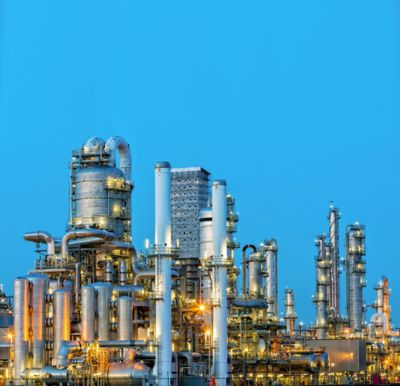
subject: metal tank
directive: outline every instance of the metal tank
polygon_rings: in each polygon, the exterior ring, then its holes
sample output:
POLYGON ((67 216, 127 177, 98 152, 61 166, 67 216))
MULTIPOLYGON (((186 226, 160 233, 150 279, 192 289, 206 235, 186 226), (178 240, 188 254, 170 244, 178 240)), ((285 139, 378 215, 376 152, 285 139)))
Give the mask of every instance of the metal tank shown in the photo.
POLYGON ((133 329, 132 322, 133 314, 132 316, 133 305, 133 301, 131 297, 126 296, 122 296, 118 298, 118 340, 122 341, 125 340, 131 340, 133 335, 133 329))
POLYGON ((97 334, 99 340, 108 340, 110 337, 110 304, 112 292, 112 285, 109 283, 97 282, 92 285, 96 289, 97 295, 97 313, 98 317, 97 326, 97 334))
POLYGON ((278 247, 276 239, 272 239, 265 242, 266 258, 266 271, 267 275, 266 296, 266 300, 268 305, 267 310, 267 315, 271 318, 276 319, 278 316, 278 263, 277 259, 278 247))
POLYGON ((286 332, 288 336, 293 336, 295 333, 295 322, 297 318, 297 316, 295 312, 294 291, 293 289, 289 288, 285 289, 285 303, 284 301, 285 309, 285 317, 284 317, 286 321, 286 332))
POLYGON ((63 342, 70 340, 71 318, 71 291, 67 289, 59 289, 54 292, 53 296, 54 308, 53 338, 53 357, 55 357, 59 351, 63 342))
POLYGON ((365 285, 364 274, 365 276, 365 262, 363 258, 365 254, 365 235, 364 226, 357 223, 347 226, 346 233, 346 277, 348 285, 347 309, 350 326, 355 333, 360 333, 363 326, 363 316, 364 312, 363 297, 363 288, 365 285))
POLYGON ((131 177, 131 159, 129 146, 121 137, 113 137, 105 143, 102 139, 93 137, 78 151, 74 151, 71 163, 71 180, 70 195, 71 199, 70 222, 70 228, 98 228, 114 232, 117 239, 131 242, 131 207, 130 200, 132 188, 131 177), (120 158, 120 164, 116 165, 116 154, 118 150, 120 158))
POLYGON ((81 296, 81 303, 82 301, 81 310, 81 340, 85 342, 90 342, 94 341, 96 337, 95 330, 95 318, 96 306, 95 301, 96 291, 94 287, 90 285, 82 287, 81 296))
POLYGON ((29 280, 25 277, 22 277, 15 279, 14 284, 14 378, 17 384, 21 384, 21 380, 24 372, 28 365, 28 355, 29 333, 29 280))
POLYGON ((247 259, 248 263, 249 292, 249 296, 255 298, 262 297, 264 292, 263 280, 262 271, 262 263, 265 258, 265 254, 261 252, 257 252, 249 255, 247 259))
POLYGON ((32 274, 26 277, 31 284, 31 299, 32 312, 31 319, 32 341, 32 368, 40 368, 44 366, 45 344, 45 316, 46 296, 48 292, 49 282, 48 276, 40 274, 32 274))

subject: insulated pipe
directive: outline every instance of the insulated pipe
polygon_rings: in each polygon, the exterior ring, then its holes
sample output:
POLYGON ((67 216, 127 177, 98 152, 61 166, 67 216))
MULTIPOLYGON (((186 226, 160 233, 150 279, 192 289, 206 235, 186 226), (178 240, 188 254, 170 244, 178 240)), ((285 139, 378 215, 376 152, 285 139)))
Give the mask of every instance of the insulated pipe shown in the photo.
POLYGON ((81 289, 82 288, 81 281, 81 263, 79 262, 75 264, 75 304, 77 305, 79 304, 81 289))
POLYGON ((172 341, 171 332, 171 261, 170 256, 162 254, 164 250, 172 247, 171 232, 171 175, 170 164, 167 162, 161 162, 156 164, 155 169, 155 246, 159 251, 156 260, 156 265, 155 288, 158 295, 156 302, 156 325, 155 329, 156 337, 159 345, 156 352, 155 375, 159 381, 159 385, 166 386, 170 384, 172 366, 171 359, 171 345, 172 341))
POLYGON ((247 265, 246 258, 246 252, 248 249, 252 249, 254 254, 255 253, 257 252, 257 249, 254 245, 250 244, 246 244, 242 249, 242 295, 245 296, 247 292, 247 282, 246 263, 247 265))
MULTIPOLYGON (((120 348, 139 347, 146 347, 147 343, 145 341, 141 340, 107 340, 105 341, 98 341, 98 343, 99 347, 104 348, 120 348)), ((154 358, 154 354, 152 352, 153 356, 154 358)))
POLYGON ((266 259, 267 282, 266 289, 266 299, 268 304, 267 315, 274 319, 278 319, 278 267, 277 256, 278 248, 276 239, 270 239, 272 240, 265 241, 266 259))
POLYGON ((29 232, 25 233, 23 237, 26 241, 30 241, 38 243, 43 243, 47 244, 47 256, 51 256, 50 257, 54 256, 55 250, 55 239, 47 232, 42 231, 38 231, 36 232, 29 232))
POLYGON ((31 284, 31 298, 32 314, 31 318, 32 340, 32 351, 33 357, 32 368, 40 368, 44 366, 45 342, 45 309, 46 295, 48 291, 49 283, 48 276, 39 274, 28 275, 27 278, 31 284))
POLYGON ((59 289, 53 292, 54 306, 54 314, 53 337, 53 348, 54 358, 55 358, 61 347, 64 341, 70 341, 71 310, 71 291, 64 289, 59 289))
POLYGON ((53 360, 53 364, 54 366, 64 368, 68 366, 69 362, 69 356, 74 353, 79 353, 82 351, 82 347, 80 342, 76 341, 64 341, 61 345, 59 350, 55 355, 53 360))
POLYGON ((121 286, 125 286, 127 281, 127 270, 126 261, 124 260, 120 260, 119 265, 119 283, 121 286))
POLYGON ((105 240, 114 239, 114 234, 110 232, 104 230, 96 229, 76 229, 65 234, 62 239, 61 251, 61 255, 64 260, 69 260, 69 241, 73 239, 80 239, 92 237, 96 237, 105 240))
POLYGON ((130 148, 129 144, 121 137, 117 136, 111 136, 107 141, 104 148, 106 152, 110 153, 110 160, 111 166, 116 167, 116 153, 118 150, 119 160, 120 164, 118 166, 124 174, 125 178, 130 181, 132 177, 132 162, 130 148))
POLYGON ((111 260, 107 260, 105 264, 105 282, 110 283, 114 282, 113 281, 113 263, 111 260))
POLYGON ((24 372, 27 367, 28 355, 29 327, 29 281, 24 276, 19 278, 15 279, 14 284, 14 379, 17 384, 22 384, 21 380, 24 372))
POLYGON ((266 308, 267 304, 265 300, 261 299, 249 299, 237 298, 231 301, 232 306, 240 308, 266 308))
POLYGON ((227 270, 226 266, 227 252, 227 240, 226 217, 227 213, 226 192, 226 182, 222 180, 213 181, 212 188, 212 211, 213 225, 212 229, 213 239, 213 255, 214 259, 213 264, 213 352, 213 370, 217 382, 217 386, 225 386, 227 382, 228 372, 227 363, 228 359, 227 344, 227 270))
POLYGON ((84 342, 91 342, 95 340, 95 287, 90 285, 82 287, 82 295, 81 318, 81 340, 84 342))
POLYGON ((127 296, 122 296, 118 298, 118 341, 124 341, 131 340, 133 333, 133 327, 132 323, 133 315, 132 317, 133 305, 132 298, 127 296))

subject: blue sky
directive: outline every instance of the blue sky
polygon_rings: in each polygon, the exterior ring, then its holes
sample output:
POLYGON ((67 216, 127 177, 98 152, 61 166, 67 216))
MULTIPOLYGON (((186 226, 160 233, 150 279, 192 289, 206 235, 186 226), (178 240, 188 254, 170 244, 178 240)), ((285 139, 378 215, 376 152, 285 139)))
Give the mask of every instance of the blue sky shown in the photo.
POLYGON ((326 217, 330 200, 334 200, 343 213, 342 236, 345 224, 357 221, 367 224, 367 304, 373 301, 373 285, 384 272, 390 280, 394 321, 400 326, 400 277, 398 240, 400 209, 399 151, 400 137, 400 3, 395 1, 181 1, 28 1, 2 0, 0 4, 0 115, 2 176, 1 181, 1 257, 3 267, 0 278, 10 292, 13 277, 30 269, 34 260, 33 246, 21 240, 24 231, 42 229, 60 236, 65 229, 68 211, 68 164, 71 150, 78 147, 90 136, 123 135, 133 148, 135 190, 133 198, 135 245, 141 248, 144 238, 153 236, 153 164, 159 160, 169 160, 175 167, 201 165, 210 170, 215 178, 226 178, 230 192, 235 196, 240 217, 238 239, 244 244, 276 236, 280 247, 279 276, 281 295, 286 285, 295 288, 299 318, 308 324, 315 316, 311 298, 314 289, 314 236, 328 229, 326 217))

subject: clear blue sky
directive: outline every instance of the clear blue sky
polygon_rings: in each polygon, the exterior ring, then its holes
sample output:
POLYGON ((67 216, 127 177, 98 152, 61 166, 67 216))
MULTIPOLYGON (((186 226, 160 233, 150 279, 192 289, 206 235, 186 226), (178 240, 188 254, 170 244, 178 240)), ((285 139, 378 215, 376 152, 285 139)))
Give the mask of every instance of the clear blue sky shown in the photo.
POLYGON ((90 136, 123 135, 133 148, 135 191, 133 197, 135 245, 141 248, 144 238, 153 236, 153 164, 159 160, 169 160, 175 167, 201 165, 210 170, 215 178, 226 178, 230 191, 236 198, 241 217, 238 236, 242 244, 276 236, 280 246, 279 277, 282 292, 285 285, 295 288, 299 318, 307 323, 315 317, 311 297, 314 290, 314 237, 327 228, 326 216, 330 199, 343 211, 342 234, 345 224, 358 220, 367 226, 367 302, 371 303, 374 295, 373 286, 383 272, 388 275, 393 292, 392 302, 395 322, 400 326, 400 251, 399 247, 400 189, 399 167, 400 163, 400 2, 387 0, 383 1, 173 1, 29 1, 1 0, 0 5, 0 126, 2 143, 0 157, 2 167, 1 190, 1 280, 10 292, 14 276, 25 273, 34 260, 33 245, 22 241, 23 231, 43 229, 60 236, 64 232, 68 210, 68 164, 71 150, 78 147, 90 136))

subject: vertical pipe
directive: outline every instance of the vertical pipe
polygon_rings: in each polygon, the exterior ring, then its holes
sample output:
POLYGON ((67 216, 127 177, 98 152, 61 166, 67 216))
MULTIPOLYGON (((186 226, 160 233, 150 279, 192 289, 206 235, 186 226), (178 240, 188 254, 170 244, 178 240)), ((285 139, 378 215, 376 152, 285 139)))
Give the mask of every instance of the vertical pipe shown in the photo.
POLYGON ((95 292, 95 288, 91 286, 83 286, 82 289, 82 295, 81 318, 81 340, 84 342, 91 342, 95 340, 95 292))
POLYGON ((340 272, 339 267, 340 260, 339 253, 339 222, 340 216, 339 209, 332 206, 331 205, 329 213, 329 220, 330 228, 329 232, 330 234, 331 256, 331 285, 329 305, 334 311, 334 317, 338 318, 340 315, 340 283, 339 276, 340 272))
POLYGON ((108 283, 112 283, 113 281, 113 263, 111 260, 107 260, 105 264, 105 282, 108 283))
POLYGON ((126 296, 122 296, 118 298, 118 340, 132 340, 133 331, 132 322, 133 302, 131 297, 126 296))
POLYGON ((277 254, 278 248, 276 239, 273 239, 265 242, 266 248, 266 256, 267 278, 266 296, 267 298, 267 314, 270 318, 274 319, 278 319, 278 277, 277 254))
POLYGON ((59 351, 63 341, 70 341, 70 336, 71 294, 70 290, 64 289, 59 289, 54 292, 53 296, 54 302, 54 314, 53 337, 53 358, 55 358, 59 351))
POLYGON ((119 265, 119 284, 123 286, 125 286, 127 281, 127 270, 126 261, 124 260, 120 260, 119 265))
POLYGON ((81 284, 81 263, 79 262, 75 264, 75 305, 78 305, 80 300, 81 290, 82 285, 81 284))
POLYGON ((14 280, 14 378, 17 384, 21 384, 21 379, 24 372, 27 367, 28 357, 29 326, 29 281, 25 278, 21 277, 14 280))
POLYGON ((27 278, 31 284, 32 288, 31 293, 31 297, 32 315, 31 319, 32 339, 32 349, 33 359, 32 368, 41 368, 44 366, 45 342, 45 298, 48 291, 49 281, 46 275, 34 274, 36 275, 29 275, 27 278))
POLYGON ((212 198, 213 228, 212 226, 214 263, 213 270, 213 299, 214 303, 213 312, 213 367, 218 386, 225 386, 227 382, 227 361, 228 357, 227 350, 227 273, 226 265, 227 249, 227 240, 226 217, 227 213, 226 196, 226 182, 222 180, 213 181, 212 188, 212 198))
POLYGON ((171 376, 171 361, 172 353, 171 346, 172 342, 171 331, 171 259, 168 255, 168 249, 172 247, 171 232, 171 175, 170 164, 167 162, 161 162, 156 164, 155 169, 155 226, 156 268, 155 287, 158 294, 156 301, 156 338, 159 344, 156 355, 155 374, 157 376, 159 385, 165 386, 169 385, 171 376))

